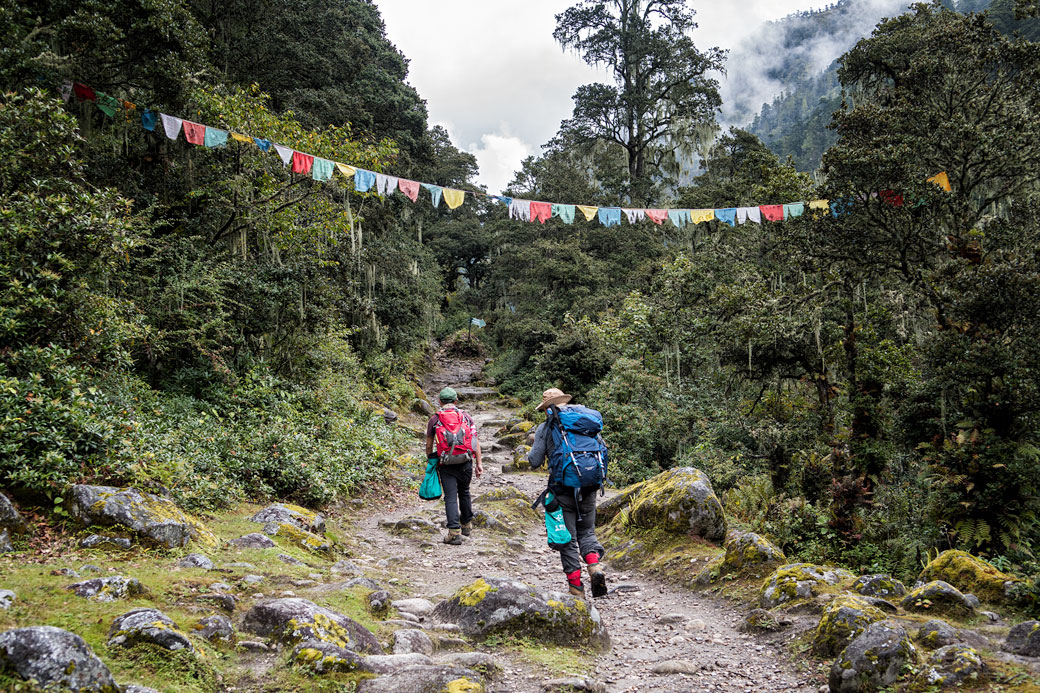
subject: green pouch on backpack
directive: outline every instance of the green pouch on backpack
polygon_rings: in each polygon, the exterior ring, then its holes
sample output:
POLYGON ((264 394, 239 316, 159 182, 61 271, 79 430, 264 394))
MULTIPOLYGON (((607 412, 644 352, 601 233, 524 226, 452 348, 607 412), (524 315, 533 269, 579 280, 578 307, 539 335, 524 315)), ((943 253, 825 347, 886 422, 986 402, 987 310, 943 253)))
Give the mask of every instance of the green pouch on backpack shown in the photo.
POLYGON ((438 458, 430 456, 424 478, 419 489, 419 495, 422 500, 436 500, 440 499, 443 493, 438 471, 438 458))
POLYGON ((544 517, 547 534, 547 541, 550 548, 558 551, 571 543, 572 537, 565 523, 560 505, 552 493, 547 491, 544 501, 544 517))

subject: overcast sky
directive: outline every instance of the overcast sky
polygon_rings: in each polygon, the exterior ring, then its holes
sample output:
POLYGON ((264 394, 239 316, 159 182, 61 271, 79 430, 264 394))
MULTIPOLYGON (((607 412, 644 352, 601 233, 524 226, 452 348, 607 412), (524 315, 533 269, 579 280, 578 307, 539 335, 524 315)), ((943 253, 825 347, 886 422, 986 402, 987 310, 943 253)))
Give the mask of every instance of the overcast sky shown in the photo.
MULTIPOLYGON (((552 38, 556 16, 576 0, 526 0, 523 4, 501 0, 376 0, 386 24, 388 37, 410 61, 409 81, 427 101, 431 123, 446 126, 456 147, 475 154, 480 166, 479 181, 495 194, 509 183, 524 157, 534 154, 555 134, 561 121, 571 115, 573 93, 578 85, 605 79, 572 53, 562 51, 552 38)), ((802 0, 705 0, 692 2, 700 25, 694 37, 700 47, 732 48, 741 38, 762 24, 796 11, 822 6, 826 1, 802 0)))

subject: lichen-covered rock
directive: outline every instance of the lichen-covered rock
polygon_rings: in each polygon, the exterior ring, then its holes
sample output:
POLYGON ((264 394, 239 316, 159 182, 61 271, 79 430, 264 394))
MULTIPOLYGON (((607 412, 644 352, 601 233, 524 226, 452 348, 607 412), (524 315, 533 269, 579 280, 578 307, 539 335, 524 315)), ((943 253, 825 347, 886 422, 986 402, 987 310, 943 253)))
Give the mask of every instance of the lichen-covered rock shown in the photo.
POLYGON ((357 689, 358 693, 484 693, 483 677, 477 672, 467 668, 439 665, 420 665, 400 669, 388 675, 361 681, 357 689))
POLYGON ((333 672, 350 672, 358 669, 363 657, 352 650, 327 641, 311 639, 299 643, 294 649, 290 659, 295 664, 311 667, 316 673, 323 674, 333 672))
POLYGON ((433 661, 429 656, 415 653, 407 654, 371 655, 363 657, 358 668, 362 671, 382 675, 389 674, 408 667, 424 665, 434 665, 433 661))
POLYGON ((628 512, 628 520, 634 527, 663 530, 671 533, 698 536, 711 541, 721 541, 726 536, 727 524, 721 503, 715 494, 708 478, 703 472, 690 466, 667 471, 645 482, 641 489, 633 497, 628 512))
POLYGON ((320 513, 308 510, 299 506, 290 504, 276 503, 268 506, 258 512, 251 518, 252 522, 263 524, 291 524, 307 532, 320 535, 325 533, 326 525, 326 518, 320 513))
POLYGON ((887 574, 862 575, 853 583, 850 589, 864 596, 881 598, 885 599, 902 598, 907 592, 905 586, 899 581, 887 574))
POLYGON ((25 530, 25 520, 6 495, 0 493, 0 529, 4 529, 8 530, 12 533, 19 533, 25 530))
POLYGON ((399 629, 393 633, 393 654, 410 654, 415 653, 429 656, 433 654, 434 646, 432 641, 429 636, 421 630, 415 629, 399 629))
POLYGON ((777 567, 786 563, 786 557, 780 549, 760 535, 750 532, 730 531, 725 542, 725 555, 719 567, 719 575, 736 574, 760 578, 774 571, 777 567))
POLYGON ((911 591, 903 598, 901 605, 905 610, 920 613, 935 613, 962 618, 972 616, 975 610, 970 601, 958 590, 950 584, 937 579, 911 591))
POLYGON ((983 659, 975 649, 963 644, 951 644, 943 647, 933 652, 928 658, 927 662, 917 675, 916 681, 920 687, 946 687, 958 685, 964 681, 976 679, 986 668, 983 659))
POLYGON ((264 550, 265 549, 273 548, 277 545, 273 540, 263 534, 257 533, 250 533, 240 537, 229 541, 228 543, 239 548, 254 549, 264 550))
POLYGON ((193 627, 195 634, 211 642, 217 643, 234 644, 236 637, 234 628, 229 618, 223 615, 212 615, 200 619, 193 627))
POLYGON ((219 543, 216 537, 196 519, 185 513, 168 499, 132 488, 121 488, 87 485, 74 485, 71 489, 70 512, 74 518, 85 525, 114 526, 125 527, 135 532, 141 539, 169 548, 183 547, 192 541, 215 548, 219 543))
POLYGON ((947 645, 953 644, 958 641, 957 632, 954 628, 945 622, 940 620, 930 620, 918 629, 916 636, 917 642, 923 647, 930 650, 938 649, 947 645))
POLYGON ((640 482, 626 487, 616 494, 599 503, 596 509, 596 522, 597 526, 606 524, 610 522, 619 514, 629 508, 633 499, 643 488, 646 482, 640 482))
POLYGON ((947 550, 926 565, 919 576, 919 580, 924 582, 941 581, 948 583, 964 593, 971 593, 988 602, 999 602, 1004 600, 1012 586, 1021 580, 1002 572, 989 563, 964 551, 947 550))
POLYGON ((458 624, 466 635, 483 639, 495 633, 529 636, 537 640, 567 646, 587 646, 605 647, 609 645, 609 636, 597 610, 590 603, 572 596, 548 592, 516 580, 504 578, 486 578, 459 589, 450 599, 439 602, 432 615, 442 621, 458 624))
POLYGON ((92 534, 80 541, 80 546, 84 548, 95 548, 105 546, 110 546, 121 549, 131 549, 132 543, 130 539, 123 537, 112 537, 96 534, 92 534))
POLYGON ((1030 620, 1018 624, 1011 628, 1006 640, 1001 649, 1019 655, 1033 657, 1040 657, 1040 621, 1030 620))
POLYGON ((172 651, 180 650, 195 651, 187 635, 177 629, 176 624, 159 610, 150 608, 139 608, 126 613, 116 618, 109 632, 109 639, 107 643, 110 647, 117 646, 131 647, 140 643, 150 643, 172 651))
POLYGON ((840 568, 803 563, 782 565, 766 579, 760 592, 760 606, 767 609, 798 600, 809 599, 819 594, 822 587, 835 585, 853 579, 854 575, 848 571, 840 568))
POLYGON ((95 578, 69 585, 65 588, 71 590, 78 596, 101 602, 108 602, 144 594, 145 590, 138 579, 124 576, 111 576, 109 577, 95 578))
POLYGON ((793 622, 789 619, 783 618, 765 609, 757 608, 749 612, 742 622, 739 630, 750 633, 769 632, 775 632, 789 627, 793 622))
POLYGON ((269 536, 282 538, 301 548, 322 553, 329 553, 333 550, 334 542, 329 538, 321 536, 300 528, 293 523, 269 523, 264 526, 264 533, 269 536))
POLYGON ((0 633, 0 672, 12 674, 26 681, 34 681, 43 688, 98 693, 119 693, 119 687, 107 667, 94 653, 90 647, 80 636, 59 628, 47 626, 35 626, 10 630, 0 633))
POLYGON ((380 655, 383 651, 374 635, 352 619, 301 598, 281 598, 262 601, 251 608, 245 615, 242 622, 242 630, 292 645, 312 639, 361 652, 380 655))
POLYGON ((4 589, 0 591, 0 609, 7 610, 12 606, 16 598, 16 593, 11 590, 4 589))
POLYGON ((177 562, 177 567, 190 568, 198 568, 204 570, 213 570, 215 566, 212 560, 202 554, 197 553, 193 553, 184 557, 177 562))
POLYGON ((916 651, 903 628, 891 622, 881 621, 870 625, 846 647, 833 663, 828 680, 830 690, 834 693, 846 693, 873 692, 898 680, 905 666, 916 662, 916 651))
POLYGON ((848 594, 839 596, 830 602, 825 608, 814 634, 812 648, 815 655, 827 658, 837 655, 857 636, 865 630, 870 624, 885 619, 884 613, 861 598, 848 594))
POLYGON ((391 605, 391 596, 386 590, 377 590, 372 592, 368 596, 368 607, 370 612, 374 615, 384 617, 388 612, 391 605))

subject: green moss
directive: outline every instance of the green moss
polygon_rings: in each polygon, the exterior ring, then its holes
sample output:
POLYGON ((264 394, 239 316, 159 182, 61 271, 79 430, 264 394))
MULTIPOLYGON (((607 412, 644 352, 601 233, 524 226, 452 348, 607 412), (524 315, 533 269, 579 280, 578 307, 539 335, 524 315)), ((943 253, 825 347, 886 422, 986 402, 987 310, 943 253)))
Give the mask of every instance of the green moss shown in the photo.
POLYGON ((927 564, 918 578, 925 582, 940 580, 947 582, 963 592, 976 595, 979 599, 994 602, 1001 602, 1005 600, 1004 583, 1009 582, 1020 582, 1018 578, 1005 574, 986 561, 963 551, 950 550, 943 553, 927 564))
POLYGON ((472 681, 465 677, 448 682, 444 689, 444 693, 484 693, 485 689, 481 683, 472 681))
POLYGON ((884 619, 885 615, 878 609, 859 597, 852 595, 841 595, 828 604, 814 633, 813 644, 813 652, 819 656, 828 657, 840 653, 851 640, 861 633, 870 624, 884 619))
POLYGON ((459 588, 453 597, 457 599, 460 605, 471 607, 475 606, 484 600, 489 592, 497 591, 497 588, 492 588, 482 577, 470 585, 459 588))
POLYGON ((331 539, 322 537, 302 529, 291 523, 279 523, 277 531, 275 536, 286 539, 299 547, 312 551, 324 553, 328 553, 332 551, 333 545, 331 539))

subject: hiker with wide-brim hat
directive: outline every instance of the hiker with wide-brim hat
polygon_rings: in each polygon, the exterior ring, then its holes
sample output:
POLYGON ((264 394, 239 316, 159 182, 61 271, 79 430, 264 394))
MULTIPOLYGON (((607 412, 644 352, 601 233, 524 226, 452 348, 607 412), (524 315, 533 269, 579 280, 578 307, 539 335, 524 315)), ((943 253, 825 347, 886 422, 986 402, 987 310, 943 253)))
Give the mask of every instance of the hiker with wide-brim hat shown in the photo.
MULTIPOLYGON (((546 412, 546 421, 537 427, 532 447, 527 458, 532 468, 537 468, 548 461, 550 470, 547 492, 541 499, 547 502, 546 510, 555 512, 557 502, 570 537, 570 542, 549 545, 560 553, 562 566, 568 582, 568 590, 571 594, 584 597, 585 592, 581 577, 581 562, 584 558, 592 587, 592 595, 597 597, 606 595, 606 579, 600 560, 604 554, 604 548, 595 535, 596 495, 605 479, 605 464, 602 477, 588 479, 590 484, 577 487, 565 486, 559 483, 563 478, 557 471, 559 466, 568 464, 555 454, 557 444, 553 437, 560 438, 560 445, 567 446, 561 436, 567 435, 570 442, 575 442, 575 435, 564 431, 560 422, 569 414, 580 416, 587 412, 601 418, 598 412, 571 403, 573 398, 556 387, 544 391, 537 410, 546 412)), ((606 447, 596 428, 596 434, 585 437, 594 448, 602 449, 605 458, 606 447)))
POLYGON ((464 536, 471 536, 473 512, 470 488, 474 472, 479 479, 483 472, 480 442, 476 434, 474 421, 471 415, 457 407, 458 394, 454 389, 447 387, 440 392, 439 397, 442 406, 428 421, 426 435, 426 452, 428 461, 436 461, 444 496, 448 532, 443 542, 450 545, 462 545, 464 536))

